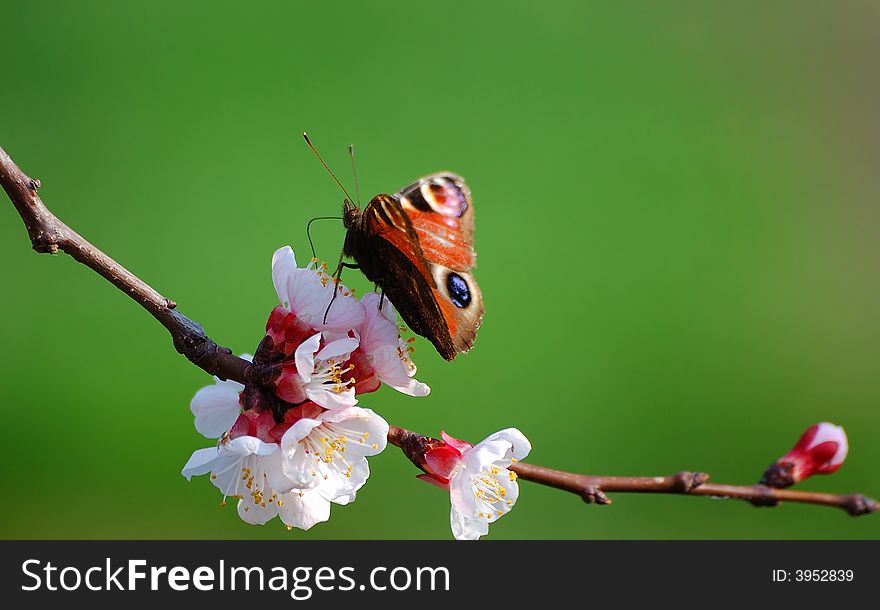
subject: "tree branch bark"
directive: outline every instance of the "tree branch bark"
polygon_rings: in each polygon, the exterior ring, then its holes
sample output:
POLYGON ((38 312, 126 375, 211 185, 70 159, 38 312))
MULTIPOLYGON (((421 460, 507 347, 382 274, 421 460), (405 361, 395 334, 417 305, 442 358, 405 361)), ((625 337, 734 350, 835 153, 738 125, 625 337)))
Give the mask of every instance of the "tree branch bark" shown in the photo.
MULTIPOLYGON (((54 254, 61 250, 102 276, 144 308, 170 332, 176 350, 197 366, 212 375, 242 383, 264 383, 269 371, 236 356, 227 348, 220 346, 207 336, 201 325, 179 312, 175 302, 168 299, 85 239, 59 219, 46 207, 38 194, 41 181, 30 178, 18 167, 4 150, 0 147, 0 182, 24 222, 34 250, 40 253, 54 254)), ((739 486, 707 483, 709 475, 698 472, 681 472, 672 476, 641 477, 597 476, 564 472, 526 463, 516 463, 511 468, 521 479, 575 493, 589 503, 611 504, 605 492, 680 494, 746 500, 758 506, 774 506, 782 501, 808 503, 840 508, 855 516, 877 511, 880 506, 877 501, 860 494, 838 495, 771 488, 763 485, 739 486)), ((402 448, 405 438, 428 438, 392 425, 388 440, 395 445, 402 448)))

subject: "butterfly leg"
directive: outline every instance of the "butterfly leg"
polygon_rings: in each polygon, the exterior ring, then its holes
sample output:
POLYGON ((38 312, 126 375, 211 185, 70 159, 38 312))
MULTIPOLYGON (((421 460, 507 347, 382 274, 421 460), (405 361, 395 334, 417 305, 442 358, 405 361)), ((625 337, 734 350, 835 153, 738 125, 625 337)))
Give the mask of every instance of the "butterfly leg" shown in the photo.
POLYGON ((384 289, 380 289, 380 295, 379 310, 381 311, 384 304, 385 295, 384 294, 384 289))
POLYGON ((328 315, 339 288, 337 288, 341 280, 342 271, 344 268, 353 269, 359 269, 359 266, 356 264, 346 263, 341 255, 336 269, 333 274, 332 279, 334 286, 333 294, 323 317, 323 323, 326 324, 328 315))

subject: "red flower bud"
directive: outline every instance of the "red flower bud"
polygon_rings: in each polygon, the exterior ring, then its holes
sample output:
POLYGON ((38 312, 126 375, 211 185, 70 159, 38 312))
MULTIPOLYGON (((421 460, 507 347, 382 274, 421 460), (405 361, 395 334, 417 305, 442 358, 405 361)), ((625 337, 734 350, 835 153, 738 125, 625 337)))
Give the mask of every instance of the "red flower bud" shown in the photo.
POLYGON ((848 450, 848 443, 846 434, 843 428, 823 421, 808 428, 789 452, 780 458, 764 473, 761 483, 770 487, 783 488, 797 483, 814 474, 829 474, 834 472, 844 463, 848 450))
POLYGON ((442 440, 407 432, 405 438, 400 439, 399 444, 405 453, 416 466, 423 470, 424 474, 416 475, 419 479, 444 489, 448 489, 450 480, 464 453, 473 446, 469 443, 454 438, 441 432, 442 440))

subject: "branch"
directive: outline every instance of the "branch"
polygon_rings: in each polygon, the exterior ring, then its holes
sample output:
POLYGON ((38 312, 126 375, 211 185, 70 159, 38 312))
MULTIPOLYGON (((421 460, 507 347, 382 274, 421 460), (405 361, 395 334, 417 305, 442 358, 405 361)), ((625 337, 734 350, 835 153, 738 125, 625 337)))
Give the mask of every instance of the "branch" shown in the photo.
POLYGON ((840 508, 855 517, 880 510, 880 502, 861 494, 839 495, 774 488, 763 485, 742 486, 708 483, 709 475, 701 472, 683 471, 671 476, 641 477, 597 476, 567 473, 525 463, 517 463, 510 468, 522 479, 558 488, 578 494, 588 503, 607 504, 611 503, 605 492, 652 493, 677 494, 718 498, 746 500, 757 506, 775 506, 783 501, 814 504, 840 508))
MULTIPOLYGON (((853 517, 874 512, 880 509, 880 503, 861 494, 841 495, 773 488, 764 485, 742 486, 707 483, 710 475, 700 472, 683 471, 671 476, 641 477, 601 476, 578 474, 555 470, 519 461, 509 467, 519 478, 576 494, 588 503, 612 504, 605 492, 658 493, 745 500, 756 506, 776 506, 782 501, 815 504, 843 509, 853 517)), ((389 430, 389 442, 399 448, 419 469, 427 448, 441 441, 392 425, 389 430)))
MULTIPOLYGON (((199 324, 179 312, 174 301, 166 298, 62 222, 45 206, 38 194, 41 181, 30 178, 18 167, 4 150, 0 147, 0 182, 25 224, 34 250, 38 252, 54 254, 61 250, 99 274, 143 307, 167 329, 171 335, 175 349, 194 364, 212 375, 246 384, 251 383, 263 384, 273 372, 269 368, 252 364, 236 356, 210 339, 199 324)), ((747 500, 758 506, 774 506, 782 501, 808 503, 842 508, 855 517, 878 510, 880 503, 860 494, 840 495, 777 489, 761 485, 737 486, 707 483, 708 474, 696 472, 681 472, 675 475, 662 477, 629 477, 597 476, 568 473, 525 463, 517 463, 510 468, 522 479, 575 493, 589 503, 611 504, 605 492, 664 493, 747 500)), ((392 425, 389 431, 389 442, 401 448, 409 455, 407 444, 428 438, 392 425)))

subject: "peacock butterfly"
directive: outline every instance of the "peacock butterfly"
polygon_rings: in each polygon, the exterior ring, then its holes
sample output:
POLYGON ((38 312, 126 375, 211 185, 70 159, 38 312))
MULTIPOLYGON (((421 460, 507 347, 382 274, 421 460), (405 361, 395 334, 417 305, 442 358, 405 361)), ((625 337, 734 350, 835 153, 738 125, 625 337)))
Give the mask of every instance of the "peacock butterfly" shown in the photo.
POLYGON ((362 211, 347 198, 344 203, 343 224, 347 230, 342 255, 354 259, 365 276, 383 290, 411 330, 431 341, 441 356, 452 361, 458 353, 467 352, 474 343, 484 310, 481 292, 470 270, 475 266, 476 254, 473 248, 474 214, 470 192, 461 177, 447 171, 422 178, 393 195, 382 194, 375 196, 362 211))
MULTIPOLYGON (((481 291, 470 271, 476 265, 476 254, 473 248, 474 214, 470 191, 461 177, 449 172, 442 172, 423 177, 393 195, 382 194, 375 196, 363 210, 354 204, 346 189, 327 165, 306 134, 302 133, 306 143, 345 194, 342 220, 346 233, 342 254, 334 275, 338 282, 344 267, 360 269, 368 279, 382 289, 411 330, 431 341, 440 355, 447 360, 452 360, 460 353, 467 352, 473 344, 484 313, 481 291), (355 265, 344 263, 345 256, 354 259, 355 265)), ((354 153, 351 145, 349 151, 354 171, 354 153)))

